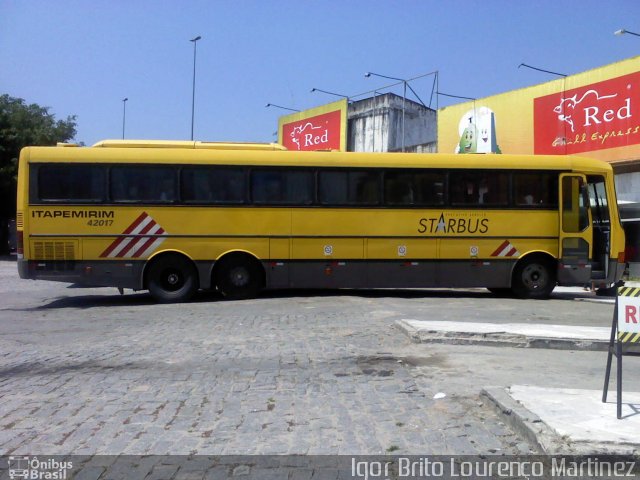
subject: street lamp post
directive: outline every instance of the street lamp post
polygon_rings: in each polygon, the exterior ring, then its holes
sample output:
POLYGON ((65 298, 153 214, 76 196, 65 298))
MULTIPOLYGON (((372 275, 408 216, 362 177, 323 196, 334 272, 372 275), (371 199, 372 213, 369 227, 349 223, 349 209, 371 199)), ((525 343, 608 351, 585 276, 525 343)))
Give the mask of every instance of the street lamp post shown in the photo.
POLYGON ((122 98, 123 106, 123 112, 122 131, 122 138, 124 141, 125 136, 125 132, 126 112, 126 103, 128 100, 128 98, 124 98, 123 100, 122 98))
POLYGON ((405 108, 407 88, 409 88, 424 106, 424 103, 413 89, 408 83, 408 80, 389 76, 379 74, 372 72, 367 72, 365 75, 366 78, 370 78, 371 76, 375 76, 388 79, 397 81, 402 82, 403 86, 403 92, 402 115, 402 152, 406 151, 405 150, 405 116, 406 108, 405 108))
POLYGON ((377 105, 377 91, 374 91, 373 96, 373 105, 372 136, 372 152, 375 152, 376 127, 377 105))
POLYGON ((525 67, 529 69, 530 69, 542 72, 563 77, 567 77, 567 74, 560 73, 540 68, 523 63, 521 63, 518 67, 518 68, 525 67))
POLYGON ((625 29, 620 29, 616 31, 615 30, 614 35, 620 36, 626 34, 628 34, 640 37, 640 34, 635 32, 630 31, 625 29))
POLYGON ((449 94, 437 91, 436 94, 439 96, 443 96, 451 98, 464 99, 473 101, 477 100, 476 98, 449 94))
POLYGON ((190 40, 194 45, 193 62, 193 75, 192 98, 191 133, 191 140, 195 139, 194 138, 194 123, 195 101, 195 94, 196 72, 196 55, 197 43, 201 38, 201 36, 198 36, 190 40))
POLYGON ((300 110, 282 106, 270 103, 265 104, 265 108, 272 107, 280 108, 281 109, 290 111, 295 112, 300 112, 300 110))
POLYGON ((396 80, 403 83, 403 92, 402 113, 402 152, 406 151, 405 150, 405 105, 406 99, 407 81, 403 79, 378 74, 371 72, 367 72, 365 75, 366 78, 370 78, 372 75, 375 76, 392 80, 396 80))
POLYGON ((310 93, 317 92, 315 91, 319 92, 335 96, 342 97, 347 99, 347 102, 349 102, 350 98, 349 96, 344 95, 337 93, 332 92, 316 88, 312 88, 310 93))

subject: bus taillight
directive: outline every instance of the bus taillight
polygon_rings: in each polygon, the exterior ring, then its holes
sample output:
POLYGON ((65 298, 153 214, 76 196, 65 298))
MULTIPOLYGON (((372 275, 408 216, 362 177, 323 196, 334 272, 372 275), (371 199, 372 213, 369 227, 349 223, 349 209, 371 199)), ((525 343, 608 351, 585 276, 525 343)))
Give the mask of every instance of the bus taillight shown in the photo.
POLYGON ((23 231, 17 231, 17 242, 16 249, 17 257, 21 259, 22 259, 24 255, 23 238, 23 231))

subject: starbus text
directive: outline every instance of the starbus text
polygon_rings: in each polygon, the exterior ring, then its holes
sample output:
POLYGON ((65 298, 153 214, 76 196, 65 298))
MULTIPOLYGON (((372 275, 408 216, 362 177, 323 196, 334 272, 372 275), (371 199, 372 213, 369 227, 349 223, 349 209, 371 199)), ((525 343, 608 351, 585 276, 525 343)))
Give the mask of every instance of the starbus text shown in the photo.
POLYGON ((425 234, 477 234, 475 233, 483 234, 487 233, 489 229, 489 219, 485 218, 445 218, 443 213, 439 218, 434 217, 430 218, 422 218, 419 220, 418 233, 425 234))

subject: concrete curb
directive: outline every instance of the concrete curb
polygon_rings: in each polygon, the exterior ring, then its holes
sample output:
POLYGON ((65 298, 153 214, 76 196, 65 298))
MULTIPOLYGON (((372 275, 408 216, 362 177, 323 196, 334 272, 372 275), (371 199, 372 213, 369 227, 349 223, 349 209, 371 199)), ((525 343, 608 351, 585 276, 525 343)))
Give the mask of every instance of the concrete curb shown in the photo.
MULTIPOLYGON (((551 336, 541 336, 529 334, 521 334, 504 331, 500 324, 495 324, 495 331, 474 331, 475 327, 473 323, 458 322, 458 327, 455 329, 439 330, 437 326, 429 327, 429 322, 424 322, 422 326, 418 327, 409 320, 395 320, 395 326, 415 343, 437 343, 459 345, 504 346, 523 348, 533 348, 592 351, 608 351, 609 340, 606 335, 602 338, 578 338, 551 336)), ((602 332, 606 332, 610 329, 605 328, 602 332)))
POLYGON ((542 453, 552 455, 637 455, 640 451, 640 444, 605 442, 595 440, 591 441, 578 441, 560 435, 552 428, 510 395, 509 388, 497 387, 485 387, 481 392, 481 396, 489 402, 497 412, 501 419, 517 433, 522 436, 542 453))
POLYGON ((540 453, 552 454, 554 453, 571 454, 575 453, 569 447, 559 436, 536 415, 524 407, 510 396, 505 388, 499 387, 486 387, 481 390, 480 396, 487 400, 491 406, 495 409, 501 419, 515 432, 521 436, 540 453))

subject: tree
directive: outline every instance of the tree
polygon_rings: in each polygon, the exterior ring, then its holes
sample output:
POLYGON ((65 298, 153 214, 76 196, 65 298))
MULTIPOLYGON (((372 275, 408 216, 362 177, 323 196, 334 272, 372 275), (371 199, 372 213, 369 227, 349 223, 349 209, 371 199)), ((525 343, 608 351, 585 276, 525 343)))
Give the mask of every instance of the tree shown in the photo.
POLYGON ((58 142, 65 142, 73 138, 76 133, 76 116, 68 116, 66 120, 55 120, 55 116, 49 112, 49 107, 42 107, 36 104, 27 105, 23 99, 12 97, 4 93, 0 98, 0 253, 7 253, 8 247, 8 220, 14 218, 16 210, 16 187, 18 160, 21 149, 26 146, 41 146, 54 145, 58 142))

